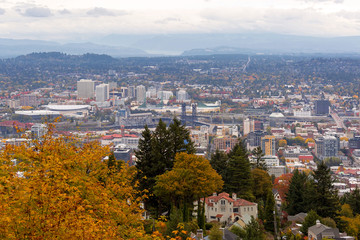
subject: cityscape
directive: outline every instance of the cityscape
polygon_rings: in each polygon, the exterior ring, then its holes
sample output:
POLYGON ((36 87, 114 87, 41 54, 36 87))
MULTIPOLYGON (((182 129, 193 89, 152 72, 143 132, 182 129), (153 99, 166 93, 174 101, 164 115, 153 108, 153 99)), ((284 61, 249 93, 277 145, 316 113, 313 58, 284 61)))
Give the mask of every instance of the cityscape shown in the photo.
POLYGON ((359 3, 354 0, 278 0, 274 1, 212 0, 186 0, 179 2, 134 0, 130 2, 106 0, 102 1, 83 1, 26 0, 22 2, 0 1, 0 191, 0 239, 77 239, 182 240, 325 240, 360 240, 360 38, 359 3))

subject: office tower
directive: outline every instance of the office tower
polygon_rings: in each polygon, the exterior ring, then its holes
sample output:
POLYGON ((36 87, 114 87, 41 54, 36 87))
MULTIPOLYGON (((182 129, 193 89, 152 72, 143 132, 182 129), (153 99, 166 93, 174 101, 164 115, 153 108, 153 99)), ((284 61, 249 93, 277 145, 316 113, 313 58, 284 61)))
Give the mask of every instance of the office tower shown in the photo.
POLYGON ((261 145, 261 138, 265 136, 265 133, 262 131, 253 131, 255 132, 250 132, 247 136, 247 142, 249 147, 257 147, 261 145))
POLYGON ((252 120, 248 118, 244 120, 243 127, 244 127, 243 130, 244 135, 246 135, 250 133, 250 132, 263 130, 263 122, 258 120, 252 120))
POLYGON ((189 100, 189 96, 187 92, 184 90, 179 90, 176 95, 177 101, 179 101, 180 102, 189 100))
POLYGON ((275 136, 267 135, 261 138, 261 148, 264 154, 266 155, 270 155, 274 156, 276 155, 275 144, 275 136))
POLYGON ((163 100, 169 100, 173 95, 174 94, 170 91, 159 91, 157 94, 157 98, 163 100))
POLYGON ((243 134, 246 135, 250 133, 252 131, 251 126, 251 120, 248 118, 244 120, 243 125, 243 134))
POLYGON ((109 89, 110 91, 116 89, 117 87, 117 82, 110 82, 108 83, 109 85, 109 89))
POLYGON ((136 96, 135 91, 136 93, 135 89, 136 90, 135 86, 129 86, 128 89, 128 97, 130 98, 134 98, 136 96))
POLYGON ((25 94, 20 96, 20 106, 38 106, 37 96, 33 94, 25 94))
POLYGON ((104 102, 108 100, 109 98, 109 84, 101 84, 97 86, 96 87, 96 91, 95 89, 96 97, 96 102, 104 102))
POLYGON ((315 102, 315 115, 327 115, 329 114, 330 102, 329 100, 318 100, 316 101, 315 102))
POLYGON ((321 159, 329 157, 334 157, 338 155, 338 153, 340 146, 340 139, 334 136, 325 136, 317 139, 316 139, 315 143, 315 147, 316 155, 321 159))
POLYGON ((77 90, 78 98, 81 99, 86 99, 93 98, 94 96, 94 88, 95 84, 94 81, 87 79, 81 79, 81 80, 77 82, 77 90))
POLYGON ((145 86, 141 85, 140 85, 136 87, 136 98, 139 103, 144 103, 146 100, 146 90, 145 86))

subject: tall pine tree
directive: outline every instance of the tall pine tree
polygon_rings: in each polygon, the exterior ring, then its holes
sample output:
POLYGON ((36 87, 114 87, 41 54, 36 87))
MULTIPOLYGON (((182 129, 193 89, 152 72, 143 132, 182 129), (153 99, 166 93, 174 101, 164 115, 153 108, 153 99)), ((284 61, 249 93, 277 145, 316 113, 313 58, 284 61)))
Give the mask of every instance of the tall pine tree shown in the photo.
POLYGON ((267 168, 265 160, 263 158, 264 154, 260 146, 259 146, 252 151, 252 155, 255 161, 255 163, 253 165, 254 168, 258 168, 267 171, 267 168))
POLYGON ((163 202, 153 194, 156 181, 156 176, 160 175, 173 168, 175 155, 180 152, 195 153, 195 149, 188 130, 182 125, 179 120, 174 119, 172 124, 169 127, 160 119, 155 131, 151 132, 146 125, 142 133, 142 137, 139 141, 138 150, 134 152, 138 160, 136 164, 137 171, 137 179, 139 182, 139 190, 147 191, 148 198, 145 203, 146 209, 151 211, 153 214, 158 215, 169 207, 167 203, 163 202))
POLYGON ((313 172, 314 183, 314 187, 315 191, 313 193, 314 199, 313 204, 314 202, 314 210, 322 217, 326 217, 335 218, 337 215, 337 213, 340 209, 340 205, 338 195, 336 190, 333 184, 334 180, 331 175, 330 170, 325 164, 326 163, 321 162, 321 163, 317 165, 317 170, 313 172))
POLYGON ((225 179, 227 175, 227 170, 226 172, 228 165, 228 158, 227 154, 217 149, 216 152, 211 155, 210 164, 219 175, 222 176, 223 180, 225 179))
POLYGON ((306 190, 305 186, 307 181, 307 176, 305 173, 301 173, 297 168, 293 173, 293 177, 291 179, 289 189, 287 194, 286 195, 287 205, 287 209, 286 209, 289 215, 294 215, 301 212, 305 212, 307 211, 306 200, 306 190))
POLYGON ((264 225, 266 230, 272 232, 274 232, 274 218, 275 202, 274 195, 273 197, 272 191, 268 191, 266 203, 265 208, 265 214, 264 225))
POLYGON ((252 185, 251 170, 251 166, 248 158, 248 154, 243 142, 241 141, 235 145, 233 149, 229 154, 229 158, 227 172, 227 176, 225 180, 225 190, 229 193, 235 193, 242 198, 252 201, 255 199, 252 193, 252 185))

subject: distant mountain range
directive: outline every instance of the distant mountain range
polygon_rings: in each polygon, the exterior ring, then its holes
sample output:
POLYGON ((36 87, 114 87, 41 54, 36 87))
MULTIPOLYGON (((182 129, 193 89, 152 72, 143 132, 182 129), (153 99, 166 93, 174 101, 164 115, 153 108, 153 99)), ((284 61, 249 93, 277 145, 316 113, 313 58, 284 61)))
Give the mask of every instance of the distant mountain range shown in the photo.
POLYGON ((267 33, 263 34, 257 33, 248 33, 246 34, 180 34, 158 35, 110 35, 84 43, 74 43, 60 44, 56 42, 31 40, 0 39, 0 57, 3 58, 13 57, 34 52, 61 52, 69 54, 83 54, 87 53, 106 54, 116 57, 149 56, 164 55, 199 55, 222 54, 255 54, 259 53, 268 54, 312 54, 316 53, 327 54, 360 54, 360 36, 348 37, 338 37, 332 38, 286 35, 267 33))
POLYGON ((146 56, 149 56, 146 52, 142 50, 129 47, 115 46, 109 46, 87 42, 88 43, 73 43, 61 44, 54 42, 48 41, 30 40, 0 39, 0 58, 8 58, 15 57, 20 55, 24 55, 35 52, 60 52, 70 54, 80 55, 88 53, 101 54, 105 54, 117 57, 146 56))

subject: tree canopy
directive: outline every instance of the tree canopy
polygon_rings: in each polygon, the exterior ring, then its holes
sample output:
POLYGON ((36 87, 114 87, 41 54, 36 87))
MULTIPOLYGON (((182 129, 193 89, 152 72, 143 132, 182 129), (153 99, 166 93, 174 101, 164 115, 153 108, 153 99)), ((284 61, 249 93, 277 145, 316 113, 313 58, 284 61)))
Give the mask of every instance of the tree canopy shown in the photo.
POLYGON ((77 239, 123 239, 128 238, 141 239, 145 236, 140 219, 142 211, 137 193, 132 184, 133 173, 123 165, 118 169, 114 167, 110 167, 104 157, 109 155, 109 149, 102 147, 96 142, 92 142, 82 145, 74 139, 60 137, 55 139, 50 133, 40 142, 34 142, 30 145, 13 146, 9 145, 0 153, 0 238, 5 239, 77 239))
POLYGON ((185 153, 180 153, 176 156, 173 169, 157 177, 155 188, 155 194, 170 201, 177 206, 185 202, 190 203, 202 197, 206 197, 214 192, 221 190, 223 183, 221 177, 211 166, 208 160, 203 157, 185 153))

